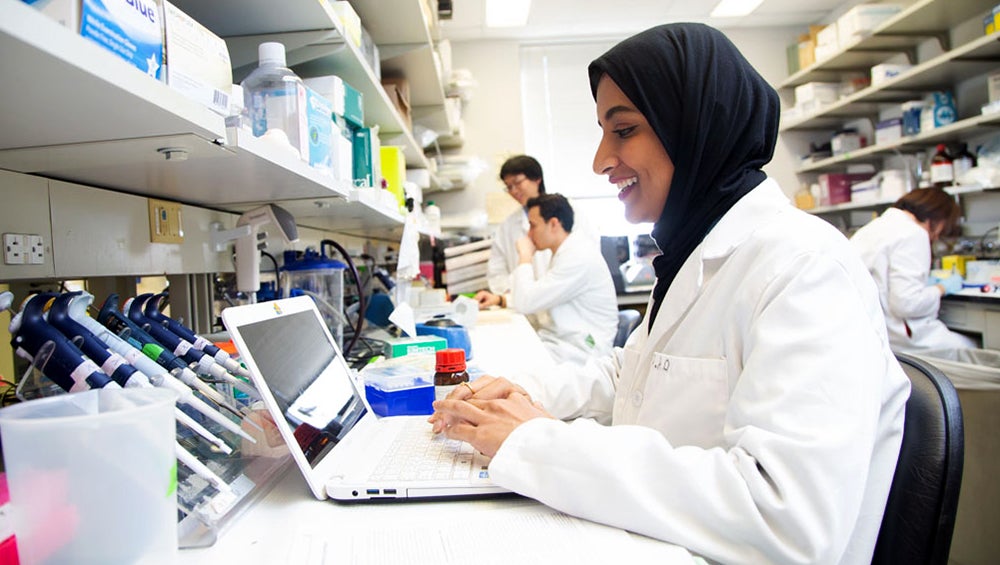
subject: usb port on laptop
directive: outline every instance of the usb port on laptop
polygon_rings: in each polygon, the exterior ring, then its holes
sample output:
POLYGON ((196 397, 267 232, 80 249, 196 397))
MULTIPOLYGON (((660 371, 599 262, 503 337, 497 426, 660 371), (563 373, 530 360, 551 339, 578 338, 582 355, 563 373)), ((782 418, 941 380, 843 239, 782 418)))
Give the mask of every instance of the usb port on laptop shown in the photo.
POLYGON ((394 488, 390 489, 385 489, 383 490, 383 494, 389 495, 393 495, 397 494, 397 490, 394 488))
POLYGON ((379 493, 379 489, 366 489, 366 494, 371 495, 378 495, 379 493))

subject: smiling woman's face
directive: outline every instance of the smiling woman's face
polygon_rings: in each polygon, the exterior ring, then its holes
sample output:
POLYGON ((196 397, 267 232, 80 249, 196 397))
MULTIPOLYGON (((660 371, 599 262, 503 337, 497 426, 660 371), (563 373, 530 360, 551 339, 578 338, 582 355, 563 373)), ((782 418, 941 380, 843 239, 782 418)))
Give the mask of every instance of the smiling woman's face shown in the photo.
POLYGON ((604 75, 598 83, 596 101, 598 122, 603 131, 602 138, 595 155, 593 165, 595 173, 608 176, 610 182, 619 188, 618 197, 624 204, 626 219, 631 223, 655 222, 659 219, 668 195, 675 167, 660 140, 647 121, 609 76, 604 75))

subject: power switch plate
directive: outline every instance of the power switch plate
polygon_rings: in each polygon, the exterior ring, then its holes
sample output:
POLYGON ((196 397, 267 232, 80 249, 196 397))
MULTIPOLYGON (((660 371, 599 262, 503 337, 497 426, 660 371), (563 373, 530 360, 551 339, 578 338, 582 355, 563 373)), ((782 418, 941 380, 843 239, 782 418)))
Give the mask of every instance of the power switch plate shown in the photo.
POLYGON ((151 243, 183 243, 184 237, 181 211, 183 206, 178 203, 153 199, 148 199, 151 243))
POLYGON ((20 264, 25 264, 26 260, 25 253, 25 240, 26 236, 22 234, 3 233, 4 257, 4 263, 9 265, 20 264))
POLYGON ((41 235, 26 235, 26 243, 27 251, 26 256, 28 264, 40 265, 45 263, 45 258, 44 241, 41 235))

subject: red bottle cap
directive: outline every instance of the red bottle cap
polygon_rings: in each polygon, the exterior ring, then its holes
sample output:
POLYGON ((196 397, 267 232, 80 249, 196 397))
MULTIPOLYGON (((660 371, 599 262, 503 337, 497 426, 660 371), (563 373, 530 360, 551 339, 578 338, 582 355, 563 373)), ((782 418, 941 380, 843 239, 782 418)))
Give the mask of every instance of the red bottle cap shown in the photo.
POLYGON ((456 372, 466 370, 466 363, 464 350, 460 348, 449 348, 436 351, 436 370, 439 372, 456 372))

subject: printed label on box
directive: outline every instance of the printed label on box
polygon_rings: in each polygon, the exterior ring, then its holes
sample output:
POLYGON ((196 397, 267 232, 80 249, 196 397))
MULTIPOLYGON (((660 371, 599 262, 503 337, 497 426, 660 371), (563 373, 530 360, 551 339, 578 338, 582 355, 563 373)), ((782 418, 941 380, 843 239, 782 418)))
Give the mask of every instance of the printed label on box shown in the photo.
POLYGON ((162 76, 163 53, 164 47, 163 40, 162 11, 158 0, 82 0, 81 21, 80 34, 113 52, 150 76, 160 80, 162 76))

